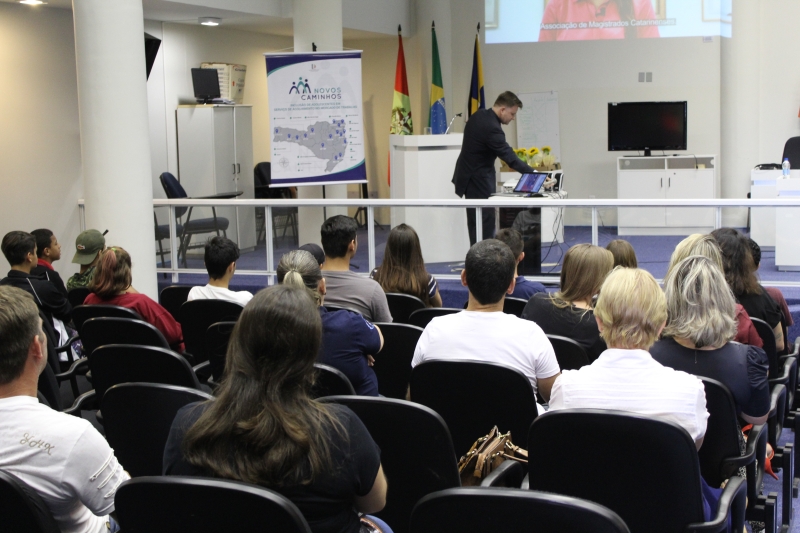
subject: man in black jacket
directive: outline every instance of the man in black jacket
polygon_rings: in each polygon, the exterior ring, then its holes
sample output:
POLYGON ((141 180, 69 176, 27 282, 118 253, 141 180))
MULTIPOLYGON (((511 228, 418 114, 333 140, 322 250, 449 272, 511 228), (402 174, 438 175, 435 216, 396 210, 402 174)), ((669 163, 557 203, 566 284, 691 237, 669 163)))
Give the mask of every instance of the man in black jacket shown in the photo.
MULTIPOLYGON (((507 125, 512 121, 522 104, 518 97, 509 90, 499 95, 491 109, 479 110, 470 117, 465 128, 461 152, 458 159, 452 181, 455 185, 455 191, 458 196, 470 199, 486 199, 496 191, 496 174, 494 166, 495 159, 499 157, 513 169, 521 173, 531 173, 536 171, 520 160, 506 141, 501 125, 507 125)), ((495 213, 493 208, 482 208, 483 239, 493 238, 495 225, 495 213)), ((467 208, 468 228, 471 246, 476 243, 476 234, 475 209, 467 208)))

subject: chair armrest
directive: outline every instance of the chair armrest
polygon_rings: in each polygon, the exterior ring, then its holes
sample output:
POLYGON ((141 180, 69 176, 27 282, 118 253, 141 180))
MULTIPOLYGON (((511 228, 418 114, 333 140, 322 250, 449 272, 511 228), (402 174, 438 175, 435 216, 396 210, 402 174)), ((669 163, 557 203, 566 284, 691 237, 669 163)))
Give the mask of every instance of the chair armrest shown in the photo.
POLYGON ((524 490, 529 490, 530 486, 529 474, 526 474, 521 483, 520 488, 524 490))
POLYGON ((206 361, 201 363, 194 366, 193 369, 195 371, 196 375, 198 371, 202 371, 201 372, 210 366, 210 361, 206 361))
POLYGON ((522 463, 512 460, 505 460, 481 482, 480 487, 501 487, 516 488, 520 487, 525 473, 525 469, 522 463))
POLYGON ((778 377, 770 379, 769 380, 770 385, 783 384, 783 385, 787 384, 790 380, 791 375, 791 371, 794 366, 793 364, 796 360, 792 357, 788 356, 783 356, 780 360, 784 363, 780 368, 778 377))
POLYGON ((219 193, 212 195, 197 197, 188 197, 184 199, 228 199, 237 197, 242 195, 244 191, 237 191, 233 192, 227 192, 219 193))
POLYGON ((69 349, 74 342, 80 338, 79 334, 74 336, 70 337, 64 344, 54 349, 55 353, 60 353, 65 351, 69 349))
POLYGON ((55 378, 56 378, 58 382, 64 381, 69 379, 76 375, 85 374, 88 370, 88 359, 84 357, 75 361, 74 361, 70 367, 67 371, 61 373, 55 374, 55 378))
MULTIPOLYGON (((727 519, 732 510, 741 510, 743 520, 746 496, 745 485, 745 480, 737 476, 732 476, 723 490, 719 501, 719 505, 716 514, 710 522, 690 524, 687 527, 687 532, 704 532, 715 533, 727 530, 727 519)), ((736 520, 732 520, 734 527, 736 527, 736 520)))
POLYGON ((779 415, 779 420, 783 420, 785 405, 785 401, 782 400, 786 393, 786 387, 782 384, 775 384, 777 385, 772 385, 770 399, 770 409, 769 416, 770 420, 775 414, 779 415))
POLYGON ((746 466, 755 460, 756 449, 759 439, 766 436, 766 432, 767 428, 766 424, 761 424, 753 427, 750 432, 746 443, 746 447, 744 455, 725 458, 723 461, 725 466, 737 468, 742 466, 746 466))
POLYGON ((83 394, 76 398, 72 406, 64 410, 63 412, 80 418, 82 410, 89 410, 93 408, 96 400, 96 393, 94 389, 83 394), (92 404, 91 408, 87 407, 92 404))
POLYGON ((795 338, 795 342, 792 351, 788 354, 791 356, 796 356, 800 355, 800 337, 795 338))

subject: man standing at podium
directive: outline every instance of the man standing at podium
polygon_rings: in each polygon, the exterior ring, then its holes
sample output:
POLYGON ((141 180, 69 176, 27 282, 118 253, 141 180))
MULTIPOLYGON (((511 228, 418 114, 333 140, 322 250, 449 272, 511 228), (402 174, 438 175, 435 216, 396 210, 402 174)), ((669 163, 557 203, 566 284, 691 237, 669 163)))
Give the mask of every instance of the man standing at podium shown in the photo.
MULTIPOLYGON (((507 90, 499 95, 491 109, 480 109, 469 118, 465 127, 461 152, 457 161, 453 179, 456 194, 467 199, 487 199, 496 189, 495 159, 499 157, 513 169, 521 173, 531 173, 536 171, 519 159, 506 141, 501 125, 507 125, 514 119, 523 102, 513 93, 507 90)), ((493 238, 495 226, 495 210, 491 208, 482 208, 483 239, 493 238)), ((476 243, 476 216, 474 208, 467 208, 467 222, 471 246, 476 243)))

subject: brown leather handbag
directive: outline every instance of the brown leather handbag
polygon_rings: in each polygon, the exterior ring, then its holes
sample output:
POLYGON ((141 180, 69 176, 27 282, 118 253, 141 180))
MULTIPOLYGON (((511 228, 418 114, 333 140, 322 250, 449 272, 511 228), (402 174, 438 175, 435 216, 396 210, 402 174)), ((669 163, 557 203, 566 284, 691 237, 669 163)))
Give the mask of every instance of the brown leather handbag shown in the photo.
POLYGON ((501 434, 495 425, 489 434, 477 440, 470 449, 459 461, 458 465, 462 486, 476 486, 505 460, 512 460, 527 464, 528 454, 526 450, 514 445, 511 441, 511 433, 501 434))

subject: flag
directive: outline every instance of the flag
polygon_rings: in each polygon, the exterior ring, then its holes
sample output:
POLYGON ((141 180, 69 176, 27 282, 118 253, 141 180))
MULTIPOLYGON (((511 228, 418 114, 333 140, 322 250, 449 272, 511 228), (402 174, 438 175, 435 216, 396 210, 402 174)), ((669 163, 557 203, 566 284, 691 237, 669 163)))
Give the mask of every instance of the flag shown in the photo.
POLYGON ((396 76, 395 80, 390 133, 395 134, 408 135, 413 134, 413 126, 411 116, 411 110, 404 55, 402 37, 400 33, 400 27, 398 27, 398 33, 399 45, 396 68, 396 76))
POLYGON ((433 134, 444 134, 447 128, 447 124, 443 86, 439 56, 438 45, 433 22, 432 24, 432 81, 430 99, 430 108, 428 126, 430 127, 433 134))
MULTIPOLYGON (((479 36, 476 35, 474 48, 472 72, 470 85, 467 115, 468 117, 475 113, 478 109, 486 109, 485 101, 482 62, 479 43, 479 36)), ((477 26, 479 31, 480 25, 477 26)))

